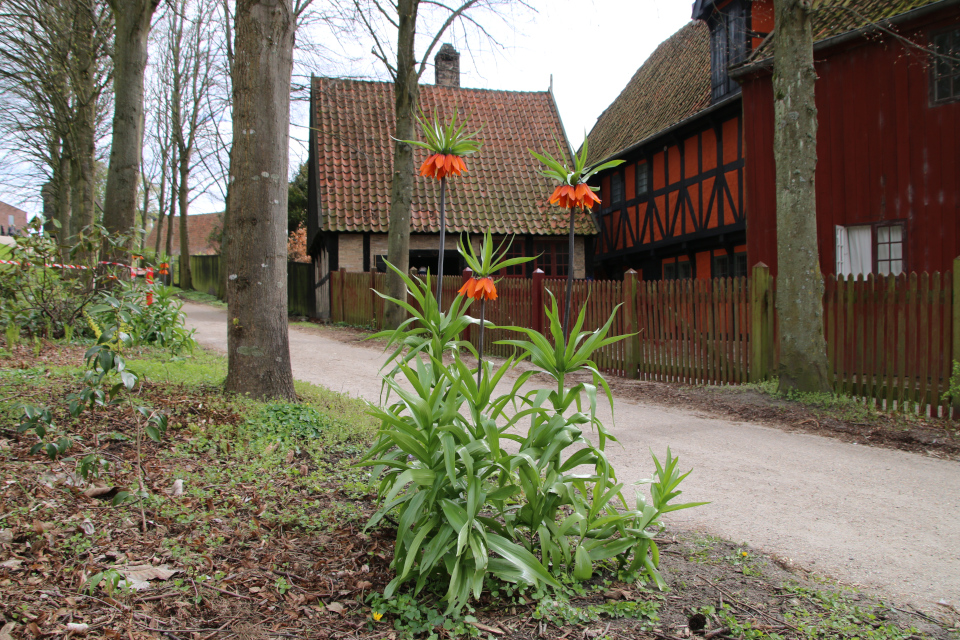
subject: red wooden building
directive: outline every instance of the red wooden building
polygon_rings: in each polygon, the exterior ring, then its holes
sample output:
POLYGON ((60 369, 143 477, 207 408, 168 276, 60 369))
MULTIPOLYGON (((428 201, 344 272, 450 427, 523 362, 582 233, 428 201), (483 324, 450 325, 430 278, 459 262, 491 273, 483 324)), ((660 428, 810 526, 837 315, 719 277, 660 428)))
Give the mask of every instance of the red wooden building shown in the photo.
MULTIPOLYGON (((601 233, 594 257, 594 273, 613 278, 632 267, 648 279, 744 275, 747 267, 761 261, 776 269, 776 232, 771 71, 773 17, 772 0, 696 0, 692 22, 659 46, 590 132, 591 163, 621 157, 626 164, 597 177, 603 203, 597 211, 601 233)), ((818 136, 817 205, 821 268, 824 273, 900 273, 904 271, 945 270, 960 252, 960 42, 960 0, 826 0, 818 4, 814 16, 816 95, 820 126, 818 136)))
MULTIPOLYGON (((816 101, 818 112, 816 195, 821 270, 826 274, 898 274, 903 272, 945 271, 960 253, 960 62, 960 1, 866 2, 862 0, 819 10, 815 30, 816 101), (860 17, 870 8, 879 22, 866 22, 860 17), (858 12, 856 4, 868 5, 858 12)), ((750 122, 744 137, 747 160, 748 250, 751 264, 761 261, 776 269, 776 201, 773 148, 774 122, 770 58, 758 51, 759 62, 743 65, 733 73, 742 84, 744 121, 750 122)), ((762 0, 753 6, 772 4, 772 0, 762 0)))

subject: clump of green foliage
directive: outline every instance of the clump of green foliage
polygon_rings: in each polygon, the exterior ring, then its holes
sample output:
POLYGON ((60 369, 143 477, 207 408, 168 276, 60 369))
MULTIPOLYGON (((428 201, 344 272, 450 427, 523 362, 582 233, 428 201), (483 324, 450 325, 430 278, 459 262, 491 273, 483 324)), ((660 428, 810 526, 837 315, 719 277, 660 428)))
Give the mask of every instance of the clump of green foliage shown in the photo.
POLYGON ((519 353, 498 367, 483 361, 479 372, 465 363, 463 351, 476 354, 472 346, 460 338, 463 329, 479 322, 465 314, 470 302, 459 296, 445 313, 437 306, 428 281, 414 280, 390 266, 406 283, 411 301, 392 300, 411 314, 397 330, 377 334, 388 339, 389 356, 383 379, 390 405, 370 410, 381 423, 378 439, 361 463, 372 467, 382 505, 367 524, 370 528, 394 512, 398 523, 392 568, 397 572, 383 594, 389 600, 402 585, 412 581, 414 594, 428 585, 444 584, 448 612, 457 611, 482 593, 485 577, 532 585, 541 593, 543 587, 561 588, 560 579, 589 580, 597 563, 613 560, 629 574, 643 574, 661 589, 667 588, 658 571, 659 553, 654 537, 662 528, 662 514, 703 503, 670 504, 680 493, 678 486, 684 477, 670 451, 662 464, 655 456, 656 475, 649 480, 651 498, 648 502, 640 492, 628 503, 604 448, 616 440, 597 416, 598 395, 613 404, 609 387, 591 357, 596 350, 623 337, 607 337, 614 315, 597 331, 582 331, 585 315, 582 309, 567 341, 555 300, 546 310, 550 330, 549 337, 530 329, 509 327, 522 337, 501 342, 515 347, 519 353), (528 358, 534 367, 520 374, 509 392, 497 396, 495 387, 517 363, 528 358), (538 374, 554 380, 554 387, 522 391, 538 374), (591 381, 566 386, 570 376, 586 373, 591 381), (584 429, 596 430, 597 445, 585 438, 584 429))

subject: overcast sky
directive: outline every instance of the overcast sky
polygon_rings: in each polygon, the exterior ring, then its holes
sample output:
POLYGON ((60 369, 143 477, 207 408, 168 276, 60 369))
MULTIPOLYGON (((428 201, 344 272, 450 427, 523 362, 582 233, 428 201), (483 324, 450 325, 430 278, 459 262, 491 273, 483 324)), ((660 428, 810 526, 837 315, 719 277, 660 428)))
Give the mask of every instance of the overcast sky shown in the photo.
MULTIPOLYGON (((510 7, 502 12, 503 20, 478 17, 496 41, 497 45, 461 29, 449 31, 443 42, 451 42, 461 53, 461 87, 522 91, 541 91, 549 88, 552 74, 554 95, 571 144, 577 148, 602 112, 619 94, 634 73, 659 44, 689 21, 692 8, 691 0, 528 0, 538 11, 510 7)), ((359 36, 355 38, 342 38, 332 47, 333 55, 346 54, 348 61, 318 62, 297 65, 299 74, 340 75, 369 79, 387 79, 383 65, 369 53, 373 42, 359 36)), ((306 105, 302 100, 293 104, 291 128, 291 175, 305 158, 308 114, 306 105)), ((189 213, 222 212, 223 204, 216 191, 196 198, 189 213)), ((24 202, 24 192, 6 194, 0 179, 0 199, 27 209, 30 214, 40 210, 39 193, 24 202)), ((326 45, 320 32, 299 34, 301 41, 317 40, 326 45)), ((434 83, 432 63, 421 78, 424 83, 434 83)), ((418 55, 427 46, 426 37, 418 38, 418 55)), ((302 75, 294 80, 304 82, 302 75)))
MULTIPOLYGON (((449 30, 442 41, 449 42, 461 52, 461 83, 462 87, 521 91, 541 91, 549 88, 552 74, 555 98, 571 144, 577 149, 599 116, 619 94, 636 71, 658 45, 690 20, 693 2, 686 0, 527 0, 537 11, 515 8, 502 9, 503 21, 480 14, 478 18, 500 46, 476 37, 476 31, 449 30)), ((368 79, 388 79, 383 65, 370 54, 372 41, 359 38, 354 42, 341 43, 341 51, 354 60, 332 73, 322 68, 310 71, 319 75, 344 75, 368 79)), ((295 107, 291 164, 305 157, 306 148, 295 140, 305 140, 307 117, 305 105, 295 107)), ((420 80, 427 85, 435 82, 432 62, 420 80)), ((421 34, 418 38, 418 59, 429 42, 421 34)))

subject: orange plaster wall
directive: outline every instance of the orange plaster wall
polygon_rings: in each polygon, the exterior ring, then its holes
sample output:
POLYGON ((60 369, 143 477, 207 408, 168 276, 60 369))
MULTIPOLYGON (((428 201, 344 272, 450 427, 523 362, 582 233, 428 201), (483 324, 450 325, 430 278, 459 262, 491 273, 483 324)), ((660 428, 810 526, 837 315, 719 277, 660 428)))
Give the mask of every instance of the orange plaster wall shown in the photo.
POLYGON ((717 143, 715 133, 711 128, 702 133, 703 165, 703 170, 706 171, 716 167, 717 149, 717 143))
POLYGON ((703 251, 705 252, 700 252, 695 255, 696 261, 696 279, 709 279, 711 276, 711 251, 703 251))
POLYGON ((664 166, 664 154, 661 152, 653 156, 653 189, 658 190, 665 187, 664 166))
POLYGON ((722 124, 723 143, 723 160, 724 164, 730 163, 737 160, 738 125, 738 121, 736 118, 728 120, 722 124))
POLYGON ((671 185, 679 181, 681 176, 680 165, 680 154, 678 146, 672 146, 667 150, 669 166, 669 181, 671 185))
POLYGON ((693 136, 684 141, 685 166, 684 170, 687 177, 697 175, 698 171, 698 150, 697 137, 693 136))

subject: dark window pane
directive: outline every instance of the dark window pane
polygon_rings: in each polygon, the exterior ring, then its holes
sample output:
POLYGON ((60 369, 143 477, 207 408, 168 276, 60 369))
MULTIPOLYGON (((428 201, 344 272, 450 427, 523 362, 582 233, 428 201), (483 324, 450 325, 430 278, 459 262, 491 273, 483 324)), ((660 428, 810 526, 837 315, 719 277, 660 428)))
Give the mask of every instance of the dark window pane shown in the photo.
POLYGON ((649 187, 648 168, 647 163, 645 162, 637 165, 636 176, 636 195, 639 197, 646 195, 649 187))
POLYGON ((713 256, 711 268, 711 277, 716 278, 725 278, 730 276, 729 261, 729 257, 725 255, 713 256))
POLYGON ((615 205, 623 202, 624 196, 624 187, 620 172, 618 172, 611 175, 611 204, 615 205))
POLYGON ((932 38, 933 62, 931 66, 931 80, 933 87, 933 101, 938 102, 951 101, 960 98, 960 64, 957 60, 960 55, 960 28, 938 34, 932 38))
POLYGON ((747 262, 747 257, 746 253, 738 253, 734 255, 734 270, 733 277, 745 277, 748 275, 747 262))

